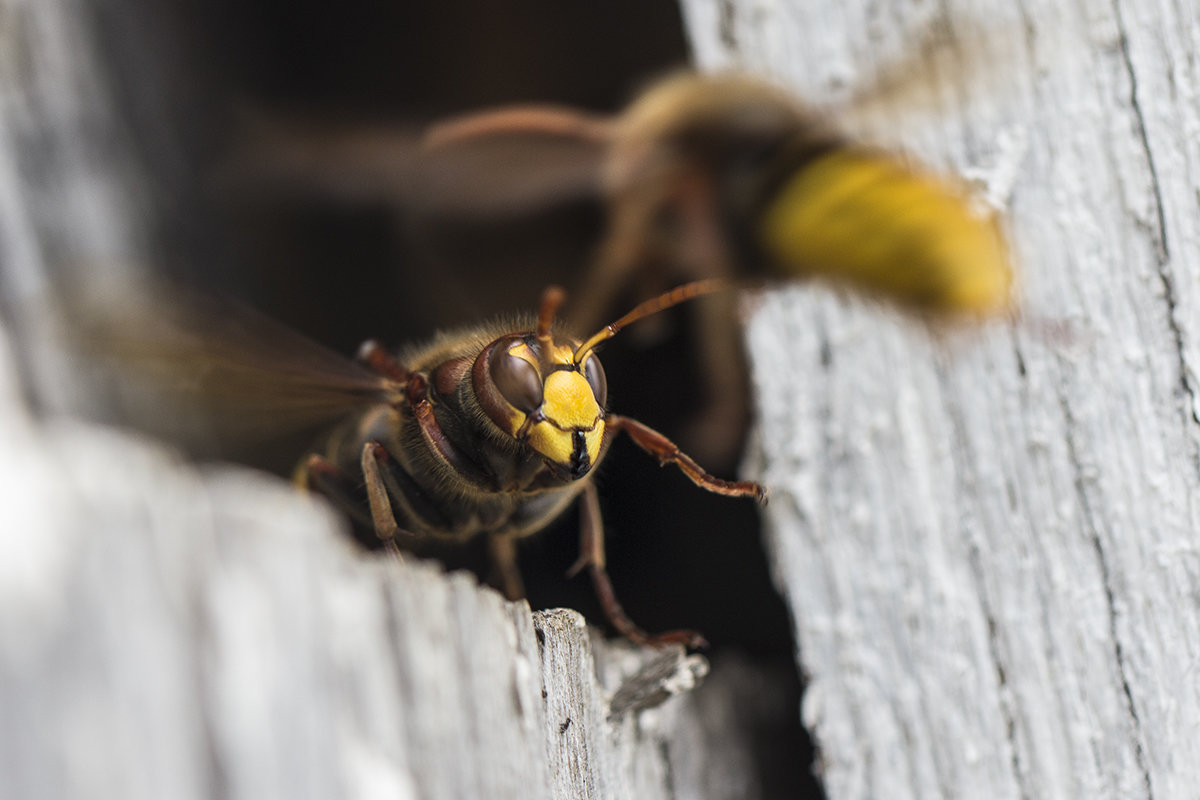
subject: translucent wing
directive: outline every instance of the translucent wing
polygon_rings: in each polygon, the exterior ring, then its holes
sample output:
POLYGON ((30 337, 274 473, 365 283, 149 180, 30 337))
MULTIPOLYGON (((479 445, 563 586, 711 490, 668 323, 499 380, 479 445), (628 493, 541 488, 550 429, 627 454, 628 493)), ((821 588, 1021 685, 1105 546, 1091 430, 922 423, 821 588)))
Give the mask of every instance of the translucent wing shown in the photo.
POLYGON ((160 289, 107 302, 72 303, 67 327, 82 370, 95 377, 93 402, 107 418, 172 439, 205 453, 222 450, 232 443, 260 442, 326 424, 373 405, 395 401, 404 387, 248 308, 191 293, 160 289))

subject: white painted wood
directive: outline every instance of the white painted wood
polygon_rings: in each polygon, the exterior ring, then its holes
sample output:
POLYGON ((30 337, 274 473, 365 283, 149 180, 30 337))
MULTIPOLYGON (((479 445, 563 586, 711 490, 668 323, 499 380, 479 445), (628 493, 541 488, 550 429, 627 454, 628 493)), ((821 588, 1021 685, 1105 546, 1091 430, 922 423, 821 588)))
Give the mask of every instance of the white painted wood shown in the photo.
POLYGON ((683 3, 695 51, 705 69, 737 65, 777 76, 821 108, 858 107, 844 123, 862 136, 901 147, 928 163, 978 179, 983 193, 1005 213, 1020 264, 1025 321, 934 338, 910 321, 805 287, 765 295, 751 317, 749 347, 754 364, 762 455, 753 468, 773 493, 767 515, 778 580, 792 607, 808 689, 802 715, 817 742, 829 798, 1193 798, 1200 783, 1200 548, 1200 434, 1197 368, 1200 358, 1200 11, 1195 3, 950 0, 940 3, 846 0, 687 0, 683 3))

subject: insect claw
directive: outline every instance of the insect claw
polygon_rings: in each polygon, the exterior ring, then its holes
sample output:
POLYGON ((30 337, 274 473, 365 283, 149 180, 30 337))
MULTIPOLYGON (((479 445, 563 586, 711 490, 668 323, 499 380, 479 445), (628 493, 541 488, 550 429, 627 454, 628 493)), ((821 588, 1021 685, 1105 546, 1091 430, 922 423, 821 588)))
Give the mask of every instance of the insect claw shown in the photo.
POLYGON ((576 560, 568 569, 565 574, 568 579, 573 578, 578 575, 581 571, 592 563, 592 557, 588 554, 581 554, 576 560))
POLYGON ((395 561, 399 563, 405 563, 406 560, 401 550, 394 537, 386 540, 384 547, 386 553, 395 561))

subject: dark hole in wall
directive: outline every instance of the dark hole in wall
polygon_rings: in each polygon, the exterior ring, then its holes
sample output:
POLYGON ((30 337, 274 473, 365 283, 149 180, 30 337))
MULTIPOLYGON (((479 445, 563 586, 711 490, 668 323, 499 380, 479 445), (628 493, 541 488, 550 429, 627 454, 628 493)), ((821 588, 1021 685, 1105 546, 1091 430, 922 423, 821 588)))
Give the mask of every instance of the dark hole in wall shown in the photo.
MULTIPOLYGON (((312 0, 190 0, 172 7, 145 0, 137 21, 104 11, 119 66, 129 77, 130 106, 143 126, 162 125, 145 106, 169 108, 171 133, 194 158, 186 164, 163 163, 156 178, 165 202, 161 250, 169 272, 180 280, 244 299, 310 336, 349 354, 366 337, 400 343, 505 310, 532 309, 547 283, 574 284, 603 226, 597 202, 582 197, 520 220, 447 232, 433 257, 403 234, 414 221, 385 197, 338 194, 327 180, 253 172, 255 165, 279 154, 260 140, 264 125, 283 146, 295 131, 336 137, 355 130, 411 130, 446 114, 511 102, 553 102, 605 112, 620 108, 646 81, 688 61, 678 8, 671 2, 541 3, 520 9, 464 2, 418 3, 360 0, 334 4, 312 0), (138 39, 147 28, 175 31, 178 39, 156 35, 149 55, 138 39), (162 61, 176 69, 148 74, 145 65, 162 61), (250 167, 250 180, 229 166, 250 167)), ((701 629, 717 649, 737 648, 790 669, 795 651, 785 607, 773 590, 760 540, 758 512, 752 502, 709 495, 620 440, 598 476, 607 531, 610 573, 630 614, 650 631, 686 627, 701 629)), ((632 338, 615 340, 603 351, 615 410, 674 435, 698 404, 696 359, 683 308, 651 343, 632 338)), ((603 619, 586 578, 562 577, 578 553, 576 514, 522 546, 522 565, 533 607, 570 606, 596 621, 603 619)), ((765 783, 774 797, 822 796, 811 773, 811 748, 794 714, 793 724, 761 752, 765 783)), ((286 473, 298 455, 294 444, 275 452, 258 449, 241 457, 286 473)), ((799 678, 779 703, 798 708, 799 678)), ((710 467, 726 476, 737 467, 733 462, 710 467)))

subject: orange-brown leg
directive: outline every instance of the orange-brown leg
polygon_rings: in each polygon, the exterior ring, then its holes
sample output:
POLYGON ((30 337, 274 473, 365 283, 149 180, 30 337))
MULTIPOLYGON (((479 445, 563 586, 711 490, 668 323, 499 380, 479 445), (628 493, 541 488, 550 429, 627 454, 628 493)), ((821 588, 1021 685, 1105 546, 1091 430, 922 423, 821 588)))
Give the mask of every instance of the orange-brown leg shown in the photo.
POLYGON ((361 344, 357 355, 357 359, 378 374, 402 384, 407 382, 410 377, 409 371, 389 352, 376 340, 367 340, 361 344))
POLYGON ((606 420, 606 427, 615 434, 624 431, 643 450, 658 459, 660 464, 673 463, 696 485, 708 491, 722 495, 740 497, 753 497, 762 503, 766 503, 766 489, 759 484, 752 482, 722 480, 708 473, 664 435, 635 420, 610 414, 606 420))
POLYGON ((379 458, 387 456, 381 445, 373 441, 368 441, 364 446, 360 460, 365 482, 368 504, 376 536, 381 540, 388 551, 403 561, 395 538, 400 530, 393 510, 386 486, 380 472, 379 458))
POLYGON ((342 470, 318 454, 311 454, 296 473, 296 482, 303 488, 321 493, 360 524, 370 527, 389 553, 402 560, 401 552, 397 542, 398 537, 411 534, 399 527, 393 511, 386 486, 380 472, 380 459, 387 456, 378 442, 366 442, 360 461, 362 467, 367 495, 369 515, 361 509, 361 496, 352 491, 350 481, 342 470))
POLYGON ((499 588, 509 601, 519 600, 525 597, 525 588, 519 569, 516 550, 516 541, 512 536, 503 534, 490 534, 487 541, 492 571, 488 582, 499 588))
POLYGON ((297 485, 305 490, 322 494, 343 512, 362 525, 371 526, 374 522, 361 510, 361 500, 350 489, 350 482, 341 470, 321 455, 313 453, 309 456, 297 470, 294 478, 297 485))
POLYGON ((581 497, 581 528, 580 557, 568 573, 573 575, 584 567, 588 568, 597 597, 607 618, 620 634, 637 644, 656 646, 671 644, 681 644, 694 648, 707 646, 706 640, 698 632, 690 630, 676 630, 654 635, 649 634, 633 622, 618 600, 606 569, 606 563, 603 528, 597 491, 590 482, 585 488, 581 497))

